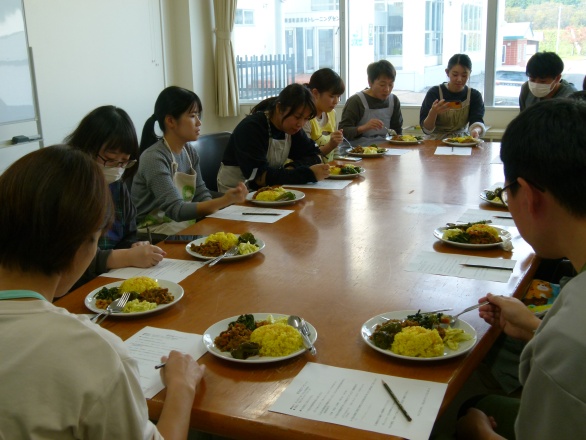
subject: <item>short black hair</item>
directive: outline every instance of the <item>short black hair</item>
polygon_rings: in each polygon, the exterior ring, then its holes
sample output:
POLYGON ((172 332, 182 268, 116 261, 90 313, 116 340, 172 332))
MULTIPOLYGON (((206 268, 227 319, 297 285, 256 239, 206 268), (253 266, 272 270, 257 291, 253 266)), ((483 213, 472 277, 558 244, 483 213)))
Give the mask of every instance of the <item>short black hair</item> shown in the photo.
MULTIPOLYGON (((586 102, 578 99, 561 98, 552 100, 544 100, 529 107, 518 115, 507 127, 503 136, 500 155, 504 166, 505 178, 509 183, 520 177, 551 193, 554 198, 569 212, 576 217, 586 217, 586 145, 586 102)), ((513 186, 511 191, 515 192, 516 187, 513 186)))
POLYGON ((555 52, 537 52, 528 61, 526 67, 526 76, 534 78, 554 78, 562 74, 564 67, 563 61, 555 52))
POLYGON ((374 81, 382 76, 388 77, 394 82, 396 78, 396 70, 390 62, 386 60, 379 60, 368 65, 367 70, 367 74, 369 83, 373 83, 374 81))

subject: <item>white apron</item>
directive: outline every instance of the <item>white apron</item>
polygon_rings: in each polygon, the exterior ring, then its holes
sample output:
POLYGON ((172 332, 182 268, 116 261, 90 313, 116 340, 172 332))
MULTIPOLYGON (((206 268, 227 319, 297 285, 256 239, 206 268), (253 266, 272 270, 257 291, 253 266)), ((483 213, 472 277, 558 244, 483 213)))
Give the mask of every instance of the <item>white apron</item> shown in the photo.
MULTIPOLYGON (((363 91, 357 93, 365 109, 363 116, 356 126, 362 125, 373 119, 378 119, 386 123, 385 124, 389 123, 393 114, 394 106, 394 95, 389 95, 389 107, 378 109, 370 109, 363 91)), ((380 142, 385 141, 388 134, 387 128, 383 128, 378 130, 368 130, 361 134, 359 138, 353 139, 350 143, 354 146, 360 145, 367 146, 375 142, 380 142)))
MULTIPOLYGON (((291 147, 291 136, 287 133, 284 140, 273 139, 268 112, 265 112, 268 126, 268 142, 267 159, 269 167, 274 168, 279 168, 283 166, 288 159, 291 147)), ((236 187, 239 182, 243 182, 248 178, 243 175, 239 166, 227 166, 222 163, 217 178, 218 191, 225 193, 228 189, 236 187)))
MULTIPOLYGON (((165 212, 159 208, 154 210, 146 216, 138 231, 142 233, 146 233, 146 225, 149 225, 150 231, 157 234, 171 235, 176 234, 182 230, 195 223, 195 219, 178 222, 174 221, 165 215, 165 212)), ((172 160, 171 169, 173 184, 184 202, 191 202, 195 193, 197 173, 193 168, 189 154, 186 152, 190 167, 189 173, 177 172, 178 165, 174 158, 173 152, 164 137, 163 142, 170 151, 172 160)))
MULTIPOLYGON (((443 139, 447 137, 469 136, 468 130, 467 132, 470 107, 471 93, 471 89, 469 86, 466 100, 461 103, 461 107, 449 109, 445 112, 438 115, 436 121, 436 127, 433 133, 428 136, 429 139, 443 139)), ((439 95, 441 101, 443 98, 443 93, 441 85, 439 87, 439 95)))

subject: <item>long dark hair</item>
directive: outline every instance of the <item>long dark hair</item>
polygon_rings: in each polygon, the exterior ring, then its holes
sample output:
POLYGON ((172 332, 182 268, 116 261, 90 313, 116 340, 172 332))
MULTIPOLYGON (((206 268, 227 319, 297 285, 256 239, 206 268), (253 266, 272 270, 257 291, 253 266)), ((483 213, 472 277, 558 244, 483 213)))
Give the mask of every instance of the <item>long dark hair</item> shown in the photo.
POLYGON ((329 68, 322 68, 314 72, 311 76, 309 81, 306 85, 310 90, 315 89, 320 93, 329 92, 336 96, 342 95, 345 91, 345 84, 341 77, 336 72, 329 68))
POLYGON ((251 114, 261 111, 268 111, 270 118, 274 115, 277 105, 279 106, 281 111, 285 113, 281 120, 281 122, 293 114, 298 110, 308 108, 310 111, 309 119, 315 118, 317 112, 313 96, 309 90, 305 86, 295 83, 287 86, 282 90, 278 96, 265 99, 251 109, 251 114))
POLYGON ((159 95, 155 103, 154 109, 154 113, 145 123, 142 132, 140 144, 140 153, 142 154, 145 150, 158 141, 159 137, 155 133, 154 126, 155 120, 158 124, 160 129, 164 134, 166 132, 165 121, 165 117, 169 115, 178 120, 183 113, 194 110, 200 113, 204 111, 200 98, 193 92, 184 88, 175 86, 171 86, 164 89, 159 95))
POLYGON ((40 273, 51 275, 66 271, 72 264, 78 250, 95 232, 109 228, 113 213, 110 191, 100 166, 90 155, 65 145, 57 145, 37 150, 22 157, 9 167, 0 177, 0 263, 5 268, 31 273, 40 273))
MULTIPOLYGON (((110 105, 96 108, 86 115, 75 130, 65 138, 64 142, 71 146, 88 154, 95 160, 103 146, 106 151, 118 152, 130 155, 130 160, 138 160, 139 152, 139 148, 136 131, 133 123, 127 112, 120 108, 110 105)), ((134 166, 125 170, 123 177, 126 179, 132 177, 136 171, 138 167, 134 166)))

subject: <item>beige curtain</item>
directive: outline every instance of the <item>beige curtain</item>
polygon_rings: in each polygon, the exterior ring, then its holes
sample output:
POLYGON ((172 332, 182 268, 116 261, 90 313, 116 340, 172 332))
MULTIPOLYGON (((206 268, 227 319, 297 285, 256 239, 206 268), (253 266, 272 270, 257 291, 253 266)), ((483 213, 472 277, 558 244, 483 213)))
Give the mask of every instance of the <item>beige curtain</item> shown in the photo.
POLYGON ((238 116, 239 103, 238 96, 238 89, 235 58, 231 39, 231 35, 234 25, 237 0, 214 0, 214 11, 216 27, 215 33, 216 37, 216 72, 217 94, 217 103, 218 115, 221 117, 238 116))

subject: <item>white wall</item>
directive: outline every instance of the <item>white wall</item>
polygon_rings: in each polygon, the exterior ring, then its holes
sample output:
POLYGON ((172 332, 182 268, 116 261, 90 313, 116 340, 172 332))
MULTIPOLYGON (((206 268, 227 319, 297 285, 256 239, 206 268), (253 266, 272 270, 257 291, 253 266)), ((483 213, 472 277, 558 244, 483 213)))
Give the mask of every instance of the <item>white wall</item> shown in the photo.
POLYGON ((164 85, 163 59, 159 7, 159 0, 93 0, 89 1, 67 0, 24 0, 26 20, 29 43, 33 50, 41 121, 46 145, 58 143, 75 128, 83 116, 96 107, 108 104, 119 106, 129 113, 139 133, 146 118, 152 113, 155 98, 164 85))

